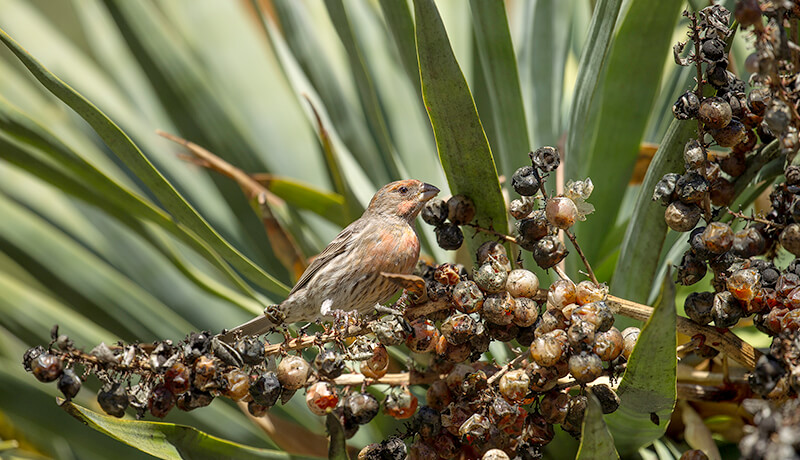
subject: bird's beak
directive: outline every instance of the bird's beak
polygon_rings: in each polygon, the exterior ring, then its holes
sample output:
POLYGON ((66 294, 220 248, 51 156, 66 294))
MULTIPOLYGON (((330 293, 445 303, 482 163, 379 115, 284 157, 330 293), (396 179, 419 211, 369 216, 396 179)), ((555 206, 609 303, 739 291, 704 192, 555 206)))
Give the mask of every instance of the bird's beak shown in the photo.
POLYGON ((424 182, 421 191, 419 195, 421 201, 426 202, 433 198, 438 194, 440 190, 436 187, 432 185, 424 182))

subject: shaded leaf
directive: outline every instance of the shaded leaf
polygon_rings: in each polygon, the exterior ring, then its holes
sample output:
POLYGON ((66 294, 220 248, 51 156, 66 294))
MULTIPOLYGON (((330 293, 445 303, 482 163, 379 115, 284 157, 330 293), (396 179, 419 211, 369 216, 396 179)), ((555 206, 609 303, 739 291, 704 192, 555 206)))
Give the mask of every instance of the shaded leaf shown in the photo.
POLYGON ((506 177, 506 184, 510 183, 511 176, 516 169, 528 162, 527 154, 530 149, 525 111, 518 73, 517 64, 509 28, 505 5, 502 1, 471 0, 470 5, 472 10, 473 24, 475 35, 475 45, 480 57, 480 63, 488 92, 496 139, 497 150, 493 151, 498 171, 506 177))
POLYGON ((677 362, 676 352, 677 336, 676 330, 675 287, 669 274, 663 279, 661 295, 654 306, 653 313, 642 329, 617 390, 621 405, 615 412, 606 416, 606 422, 616 442, 616 447, 623 457, 635 453, 640 447, 650 444, 664 434, 676 402, 677 362))
POLYGON ((241 458, 285 459, 298 458, 279 451, 250 447, 224 440, 187 426, 168 423, 121 419, 97 413, 72 403, 62 401, 61 406, 66 412, 91 428, 158 458, 173 459, 194 458, 198 459, 241 458))
POLYGON ((648 169, 638 194, 633 212, 621 245, 621 251, 611 283, 610 291, 620 297, 637 302, 647 302, 652 282, 659 265, 660 251, 654 249, 663 247, 668 228, 664 220, 664 207, 652 200, 652 195, 655 185, 666 173, 683 170, 683 149, 685 144, 696 132, 696 122, 673 120, 658 149, 648 169))
POLYGON ((600 0, 595 3, 591 22, 581 54, 570 112, 566 146, 565 177, 574 180, 583 179, 576 176, 576 171, 580 171, 581 164, 589 153, 586 144, 586 132, 590 125, 590 109, 594 100, 612 38, 618 14, 622 0, 600 0))
MULTIPOLYGON (((455 194, 464 194, 474 201, 477 211, 475 219, 479 225, 491 226, 499 230, 507 229, 507 218, 493 157, 474 104, 472 96, 451 47, 437 8, 432 0, 415 0, 416 37, 424 101, 433 127, 439 156, 451 190, 455 194)), ((492 238, 484 234, 477 234, 473 239, 470 234, 466 239, 473 250, 483 242, 492 238)))
POLYGON ((581 435, 581 441, 576 460, 611 459, 619 459, 619 456, 614 446, 614 441, 603 418, 602 410, 599 402, 596 396, 590 390, 587 394, 588 402, 582 426, 581 435))
POLYGON ((606 76, 597 100, 602 101, 597 118, 597 124, 592 142, 582 147, 583 151, 570 157, 571 161, 578 160, 580 164, 576 171, 577 175, 567 179, 582 179, 590 175, 598 177, 597 188, 604 192, 593 195, 591 201, 596 211, 586 222, 576 226, 575 231, 586 257, 591 261, 599 260, 608 255, 600 252, 605 239, 596 235, 609 235, 617 216, 640 150, 640 145, 656 95, 659 89, 665 58, 669 51, 670 41, 683 1, 667 0, 654 3, 648 0, 633 0, 630 5, 617 32, 608 59, 606 76))
POLYGON ((344 429, 339 420, 338 417, 332 414, 328 414, 326 418, 326 425, 330 438, 329 445, 328 458, 331 460, 349 460, 349 456, 347 450, 344 429))
POLYGON ((324 191, 304 182, 292 178, 263 174, 251 174, 251 177, 277 196, 284 200, 288 204, 296 208, 308 210, 343 228, 350 223, 343 196, 337 193, 324 191))

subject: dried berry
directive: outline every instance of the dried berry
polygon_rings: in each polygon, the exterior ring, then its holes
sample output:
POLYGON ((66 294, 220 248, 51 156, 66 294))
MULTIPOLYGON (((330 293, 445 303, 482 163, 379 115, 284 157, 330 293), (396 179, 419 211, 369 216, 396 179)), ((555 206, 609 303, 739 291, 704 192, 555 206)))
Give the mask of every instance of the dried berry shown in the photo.
POLYGON ((97 394, 97 401, 104 412, 115 417, 120 418, 124 416, 125 410, 128 407, 129 401, 127 393, 124 388, 120 383, 106 384, 97 394))
POLYGON ((709 190, 709 184, 708 180, 696 171, 689 171, 678 179, 676 183, 676 194, 680 201, 689 204, 702 202, 709 190))
POLYGON ((557 148, 548 146, 538 148, 536 151, 530 153, 529 156, 534 166, 544 172, 551 172, 558 168, 560 162, 560 158, 557 148))
POLYGON ((608 294, 608 287, 605 285, 597 285, 593 282, 589 280, 583 280, 576 285, 576 301, 579 305, 583 305, 604 300, 608 294))
MULTIPOLYGON (((441 429, 441 416, 438 411, 429 406, 420 406, 414 419, 414 426, 422 438, 426 439, 430 439, 438 435, 441 429)), ((376 405, 376 414, 377 412, 377 401, 375 401, 376 405)))
POLYGON ((600 403, 602 412, 605 414, 609 414, 616 411, 620 404, 620 398, 612 388, 604 384, 599 384, 591 387, 592 392, 597 398, 600 403))
POLYGON ((684 255, 679 266, 677 268, 677 283, 688 286, 699 282, 705 275, 707 271, 707 267, 705 262, 690 251, 687 251, 684 255))
POLYGON ((81 388, 81 378, 75 373, 73 369, 65 369, 59 378, 57 383, 57 387, 62 393, 67 401, 69 401, 75 397, 81 388))
POLYGON ((687 316, 696 323, 701 325, 705 325, 711 322, 713 318, 711 313, 714 299, 714 293, 710 292, 693 292, 688 295, 684 304, 684 309, 687 316))
POLYGON ((714 254, 721 254, 726 252, 731 249, 733 242, 733 232, 728 224, 720 222, 710 222, 702 234, 701 238, 707 250, 714 254))
POLYGON ((334 379, 340 376, 344 369, 344 363, 342 358, 339 354, 332 350, 321 350, 314 359, 314 365, 320 375, 328 379, 334 379))
POLYGON ((481 317, 489 322, 500 325, 510 325, 514 317, 516 306, 515 300, 508 292, 489 295, 484 302, 481 312, 481 317))
POLYGON ((599 356, 602 361, 611 361, 617 358, 622 353, 624 346, 623 338, 621 333, 617 328, 613 327, 604 332, 599 332, 595 334, 594 343, 592 346, 592 352, 599 356))
POLYGON ((659 180, 654 188, 653 197, 653 201, 658 201, 665 206, 676 200, 675 192, 676 184, 681 175, 674 173, 667 173, 659 180))
POLYGON ((171 392, 163 385, 159 385, 154 387, 148 399, 148 411, 155 417, 160 418, 164 418, 175 405, 175 395, 171 392))
POLYGON ((481 309, 484 301, 483 293, 475 282, 470 280, 465 280, 459 282, 454 288, 452 294, 453 303, 458 310, 468 314, 476 312, 481 309))
POLYGON ((538 319, 539 307, 535 301, 526 297, 519 297, 515 299, 515 307, 512 320, 513 324, 522 328, 526 328, 535 324, 536 320, 538 319))
POLYGON ((202 355, 194 362, 194 379, 193 386, 199 390, 204 391, 217 388, 219 386, 215 379, 217 367, 214 359, 207 355, 202 355))
POLYGON ((531 355, 534 361, 541 366, 546 367, 552 366, 563 359, 566 353, 569 340, 566 333, 563 329, 557 329, 536 338, 532 344, 530 350, 531 355))
POLYGON ((764 253, 767 243, 762 233, 753 227, 749 227, 739 231, 734 234, 733 241, 731 248, 731 252, 738 257, 745 258, 755 257, 764 253))
POLYGON ((732 113, 730 105, 724 100, 718 97, 711 97, 703 100, 700 104, 698 114, 698 118, 709 128, 723 128, 732 120, 732 113))
POLYGON ((549 223, 557 228, 566 229, 570 228, 574 224, 578 217, 578 210, 574 201, 569 198, 561 196, 556 196, 548 199, 545 206, 545 214, 549 223))
POLYGON ((330 383, 324 382, 317 382, 306 389, 306 403, 311 412, 317 415, 323 416, 332 411, 338 403, 339 398, 335 388, 330 383))
POLYGON ((420 214, 424 222, 435 227, 443 225, 448 217, 448 206, 442 199, 434 199, 427 202, 423 208, 420 214))
POLYGON ((33 375, 40 381, 45 383, 54 381, 62 375, 63 366, 61 358, 53 354, 46 352, 42 352, 31 361, 31 367, 33 375))
POLYGON ((576 286, 571 280, 561 279, 552 283, 548 291, 548 304, 556 308, 561 309, 570 304, 576 302, 577 291, 576 286))
POLYGON ((524 166, 516 170, 512 177, 512 186, 517 193, 522 196, 531 196, 536 195, 539 191, 540 184, 538 175, 532 166, 524 166))
POLYGON ((240 401, 248 395, 249 391, 249 376, 241 370, 236 369, 230 371, 223 375, 223 380, 225 384, 225 389, 224 394, 235 401, 240 401))
POLYGON ((164 378, 164 383, 167 389, 175 395, 179 395, 188 391, 191 386, 190 371, 183 363, 177 362, 170 367, 165 373, 164 378))
POLYGON ((578 383, 587 383, 593 381, 603 373, 602 360, 596 354, 589 352, 583 351, 578 354, 573 354, 569 359, 569 371, 578 383))
POLYGON ((796 257, 800 257, 800 224, 797 223, 793 223, 786 226, 781 233, 779 239, 781 246, 796 257))
POLYGON ((455 195, 447 200, 448 216, 449 221, 456 225, 463 225, 472 221, 475 215, 476 209, 473 201, 464 195, 455 195))
POLYGON ((253 400, 257 403, 268 408, 274 406, 281 394, 282 390, 280 382, 274 372, 265 372, 257 377, 249 386, 249 392, 253 400))
POLYGON ((507 372, 500 378, 499 387, 500 394, 510 402, 515 403, 521 402, 529 392, 530 378, 524 370, 518 369, 507 372))
POLYGON ((190 411, 199 408, 208 406, 213 400, 214 396, 210 393, 197 390, 191 390, 182 394, 177 397, 176 406, 183 411, 190 411))
POLYGON ((442 336, 450 343, 454 345, 459 345, 468 341, 477 333, 478 326, 473 318, 466 314, 454 314, 446 319, 440 327, 442 336))
POLYGON ((484 292, 491 293, 498 293, 504 290, 507 279, 509 273, 503 265, 494 261, 490 261, 480 266, 474 271, 473 276, 474 281, 484 292))
POLYGON ((416 411, 418 403, 418 399, 410 393, 408 389, 402 389, 398 391, 391 392, 386 398, 384 402, 384 412, 388 415, 397 419, 406 419, 412 417, 416 411))
POLYGON ((533 273, 524 269, 517 269, 511 271, 508 275, 505 288, 508 293, 515 297, 525 297, 532 298, 538 294, 539 284, 538 277, 533 273))
POLYGON ((406 344, 411 351, 418 353, 426 353, 433 350, 439 337, 439 332, 430 320, 420 318, 410 323, 411 331, 406 340, 406 344))
POLYGON ((237 352, 238 352, 244 363, 253 366, 258 365, 264 361, 264 343, 256 337, 247 337, 238 341, 235 348, 237 352))
POLYGON ((712 310, 711 314, 714 322, 717 327, 726 328, 733 327, 744 314, 742 307, 730 292, 725 291, 716 293, 713 302, 712 310))
POLYGON ((564 244, 555 236, 550 235, 544 237, 537 242, 532 253, 535 261, 541 268, 546 269, 553 267, 566 257, 568 253, 564 244))
POLYGON ((674 117, 679 120, 687 120, 696 117, 698 114, 700 102, 695 92, 687 91, 674 103, 672 110, 674 117))
POLYGON ((434 232, 436 236, 437 243, 442 249, 449 250, 455 250, 461 247, 463 243, 463 233, 459 227, 455 224, 451 224, 445 223, 445 224, 435 227, 434 232))
POLYGON ((360 372, 366 377, 376 380, 381 378, 388 372, 389 362, 389 356, 386 348, 382 345, 377 345, 372 350, 372 355, 366 360, 361 363, 360 372))
POLYGON ((639 328, 633 327, 628 327, 622 331, 623 341, 624 345, 622 355, 628 360, 635 346, 641 331, 639 328))
POLYGON ((754 269, 742 269, 737 271, 727 278, 727 289, 735 298, 743 302, 749 302, 755 297, 756 293, 760 288, 760 281, 761 277, 759 272, 754 269))
POLYGON ((283 358, 278 365, 276 374, 281 386, 285 390, 296 390, 304 386, 307 382, 310 371, 310 366, 302 357, 289 355, 283 358))
POLYGON ((669 228, 678 232, 686 232, 692 230, 697 224, 701 216, 701 210, 697 205, 684 203, 680 201, 674 201, 665 209, 665 221, 669 228))

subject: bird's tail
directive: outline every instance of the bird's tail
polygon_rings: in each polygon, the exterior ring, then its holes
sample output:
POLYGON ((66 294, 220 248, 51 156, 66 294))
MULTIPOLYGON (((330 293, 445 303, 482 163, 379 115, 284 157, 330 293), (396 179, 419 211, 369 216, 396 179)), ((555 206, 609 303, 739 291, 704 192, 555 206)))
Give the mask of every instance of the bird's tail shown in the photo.
POLYGON ((217 336, 226 343, 232 343, 241 337, 250 336, 255 336, 260 335, 283 323, 281 316, 276 317, 277 310, 273 307, 268 307, 264 314, 258 316, 238 326, 225 331, 217 336))

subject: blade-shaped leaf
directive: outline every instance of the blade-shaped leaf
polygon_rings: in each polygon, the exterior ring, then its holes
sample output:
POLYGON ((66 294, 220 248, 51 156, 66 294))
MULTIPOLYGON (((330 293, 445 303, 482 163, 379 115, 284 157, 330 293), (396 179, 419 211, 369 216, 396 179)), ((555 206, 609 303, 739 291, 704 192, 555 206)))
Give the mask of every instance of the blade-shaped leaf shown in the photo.
POLYGON ((421 98, 421 90, 418 61, 415 43, 415 38, 414 21, 407 1, 385 0, 378 0, 387 26, 394 39, 395 44, 398 49, 400 58, 404 68, 409 78, 421 98))
POLYGON ((556 146, 561 136, 562 128, 562 110, 561 106, 564 81, 564 70, 568 56, 572 3, 558 0, 538 0, 534 2, 524 2, 523 40, 519 50, 519 63, 522 92, 525 97, 531 140, 536 147, 547 145, 556 146))
POLYGON ((268 459, 285 459, 298 458, 277 450, 260 449, 224 440, 200 431, 192 427, 168 423, 121 419, 97 413, 85 408, 69 402, 62 402, 62 409, 91 428, 158 458, 167 459, 181 459, 185 458, 208 459, 228 458, 233 459, 259 458, 268 459))
MULTIPOLYGON (((477 208, 476 220, 479 225, 490 226, 500 230, 507 229, 507 218, 493 157, 474 104, 473 99, 449 42, 443 23, 433 0, 415 0, 416 36, 422 86, 424 99, 435 135, 438 154, 453 194, 464 194, 473 200, 477 208)), ((474 238, 466 238, 473 249, 491 237, 479 234, 474 238)))
POLYGON ((362 51, 359 47, 342 0, 324 0, 327 10, 333 24, 346 51, 351 72, 353 73, 361 105, 364 111, 366 120, 379 148, 383 165, 388 177, 395 180, 400 178, 400 172, 398 168, 395 149, 390 138, 386 120, 380 106, 380 102, 371 76, 366 66, 362 51))
POLYGON ((607 459, 619 459, 619 456, 614 446, 614 439, 609 432, 603 417, 601 406, 596 396, 590 390, 588 393, 588 402, 583 421, 581 433, 581 441, 576 460, 607 459))
POLYGON ((230 263, 254 282, 268 291, 278 295, 288 295, 288 287, 264 271, 220 236, 174 188, 121 129, 109 119, 95 106, 51 73, 2 30, 0 30, 0 39, 47 89, 68 105, 87 121, 104 141, 119 157, 148 187, 177 220, 186 224, 225 258, 230 263))
POLYGON ((648 169, 638 195, 633 213, 625 232, 625 236, 621 245, 621 252, 611 284, 610 291, 619 297, 638 302, 646 302, 654 276, 658 268, 660 252, 653 248, 662 248, 668 229, 664 220, 664 207, 652 200, 652 192, 657 182, 668 172, 680 171, 683 167, 683 158, 682 154, 685 143, 696 133, 696 123, 685 121, 673 120, 658 149, 648 169))
POLYGON ((504 174, 508 184, 514 171, 528 161, 527 155, 530 148, 525 111, 515 55, 504 2, 498 1, 470 0, 476 47, 480 57, 480 61, 492 109, 492 117, 498 150, 493 152, 499 173, 504 174))
POLYGON ((326 426, 330 437, 329 446, 329 452, 328 456, 329 460, 349 460, 349 456, 347 452, 344 429, 338 418, 332 414, 328 414, 326 420, 326 426))
POLYGON ((590 124, 590 111, 598 86, 611 42, 618 14, 622 0, 599 0, 594 6, 594 11, 586 40, 582 49, 570 112, 570 116, 568 129, 565 168, 565 177, 577 180, 576 173, 579 169, 582 162, 590 153, 587 149, 586 131, 590 124))
POLYGON ((590 175, 598 178, 596 182, 596 189, 603 192, 592 196, 592 203, 596 210, 586 222, 576 226, 575 231, 586 257, 591 261, 600 260, 608 255, 600 252, 604 242, 602 235, 609 235, 618 213, 639 153, 640 145, 660 83, 663 67, 670 49, 670 41, 683 1, 667 0, 653 3, 647 0, 633 0, 623 18, 608 58, 607 72, 598 100, 602 101, 593 140, 578 156, 571 156, 571 160, 580 160, 575 176, 566 179, 581 179, 590 175))
POLYGON ((677 340, 676 326, 675 289, 671 276, 667 275, 663 281, 661 294, 654 307, 653 313, 643 328, 631 355, 617 391, 620 398, 620 406, 616 411, 606 417, 606 422, 615 440, 617 449, 623 457, 634 453, 641 447, 649 444, 663 435, 665 431, 676 402, 677 362, 676 350, 677 340))

